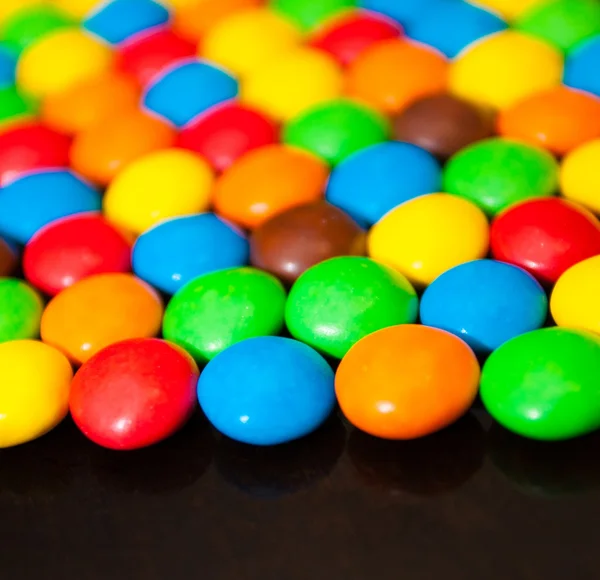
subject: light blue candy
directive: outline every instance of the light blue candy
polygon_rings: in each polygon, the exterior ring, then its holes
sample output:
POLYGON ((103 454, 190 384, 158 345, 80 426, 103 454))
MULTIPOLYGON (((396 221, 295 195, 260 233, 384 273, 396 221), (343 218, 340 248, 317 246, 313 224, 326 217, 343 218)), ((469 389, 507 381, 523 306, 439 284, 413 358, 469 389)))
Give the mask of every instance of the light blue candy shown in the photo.
POLYGON ((198 399, 204 413, 217 430, 234 440, 256 445, 274 445, 287 442, 304 436, 317 429, 329 416, 335 406, 334 373, 323 357, 304 343, 281 337, 258 337, 239 342, 222 352, 208 363, 198 380, 198 399))
POLYGON ((419 196, 440 191, 441 183, 441 169, 439 164, 430 153, 414 145, 400 142, 387 142, 374 145, 357 152, 337 165, 333 171, 327 186, 326 200, 345 211, 363 225, 370 225, 375 223, 386 213, 401 203, 419 196))
POLYGON ((217 270, 247 265, 249 254, 249 245, 243 233, 211 212, 197 215, 176 218, 161 223, 141 235, 134 244, 132 260, 135 274, 152 285, 169 294, 173 294, 186 283, 197 277, 217 270))
POLYGON ((433 11, 440 0, 359 0, 358 4, 360 8, 369 10, 380 13, 395 20, 405 27, 408 26, 417 19, 421 17, 425 14, 429 15, 433 11))
POLYGON ((15 81, 15 73, 17 61, 17 57, 13 51, 4 46, 0 45, 0 88, 3 88, 14 85, 15 81))
POLYGON ((564 83, 571 87, 589 92, 594 94, 600 97, 600 34, 590 39, 586 40, 579 44, 568 54, 565 62, 564 75, 564 83))
POLYGON ((111 44, 120 44, 136 34, 146 30, 166 23, 169 19, 169 11, 162 5, 152 0, 113 0, 104 4, 85 19, 83 23, 84 28, 111 44))
POLYGON ((544 290, 530 274, 518 267, 498 261, 485 259, 473 261, 454 267, 438 277, 424 292, 420 305, 420 317, 423 324, 443 329, 460 337, 475 351, 483 354, 491 352, 512 338, 544 326, 548 310, 548 301, 544 290))
POLYGON ((25 244, 40 228, 57 219, 75 214, 100 210, 102 205, 99 193, 91 186, 73 173, 67 170, 45 170, 24 175, 0 189, 0 235, 9 237, 21 244, 25 244))
POLYGON ((155 80, 145 94, 143 103, 147 109, 163 117, 178 127, 184 126, 198 115, 215 105, 236 97, 238 93, 238 84, 236 79, 221 69, 207 62, 198 60, 184 62, 178 66, 169 69, 155 80))

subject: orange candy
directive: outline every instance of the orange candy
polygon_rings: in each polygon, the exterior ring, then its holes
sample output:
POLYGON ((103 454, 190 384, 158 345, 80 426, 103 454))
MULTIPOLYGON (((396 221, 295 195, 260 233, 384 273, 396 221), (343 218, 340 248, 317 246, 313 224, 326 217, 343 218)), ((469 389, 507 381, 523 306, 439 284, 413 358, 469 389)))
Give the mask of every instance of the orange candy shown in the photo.
POLYGON ((586 142, 600 137, 600 99, 594 95, 561 86, 537 93, 502 111, 497 120, 499 133, 505 136, 522 140, 543 147, 556 154, 563 155, 580 145, 586 142))
POLYGON ((49 96, 43 104, 41 114, 44 121, 53 128, 59 131, 72 134, 77 133, 105 120, 123 111, 132 110, 138 106, 141 91, 134 80, 124 75, 111 72, 78 85, 65 92, 49 96))
POLYGON ((397 113, 419 98, 443 92, 447 85, 448 70, 449 66, 447 59, 435 49, 403 39, 392 39, 379 42, 366 49, 349 67, 347 79, 347 93, 386 113, 397 113))
POLYGON ((282 145, 270 145, 248 152, 225 171, 217 181, 214 193, 214 205, 217 212, 224 217, 247 228, 255 228, 271 217, 289 208, 318 200, 323 194, 328 175, 328 169, 325 163, 313 155, 300 150, 282 145))
POLYGON ((160 329, 163 311, 161 298, 148 284, 130 274, 118 273, 97 275, 81 280, 60 293, 51 300, 44 311, 41 322, 41 336, 43 341, 61 350, 76 364, 82 364, 100 350, 114 343, 131 338, 155 337, 160 329))
POLYGON ((107 185, 126 164, 148 153, 163 148, 168 148, 174 143, 176 134, 174 129, 162 121, 140 111, 131 110, 108 118, 90 127, 76 136, 71 149, 71 165, 75 171, 92 181, 101 185, 107 185))
POLYGON ((352 424, 371 435, 388 439, 413 439, 433 433, 455 422, 469 409, 477 394, 480 372, 478 361, 469 347, 457 337, 443 330, 425 326, 409 324, 385 328, 367 336, 354 345, 339 364, 335 380, 336 395, 342 411, 352 424))

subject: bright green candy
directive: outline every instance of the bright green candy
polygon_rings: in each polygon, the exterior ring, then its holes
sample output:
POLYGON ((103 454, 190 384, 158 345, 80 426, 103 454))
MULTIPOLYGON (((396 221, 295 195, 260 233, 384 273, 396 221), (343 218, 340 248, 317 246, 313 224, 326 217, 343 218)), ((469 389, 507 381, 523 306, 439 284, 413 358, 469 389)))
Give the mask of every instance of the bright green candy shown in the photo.
POLYGON ((332 165, 336 164, 355 152, 369 146, 386 140, 389 132, 388 122, 378 113, 362 105, 346 100, 335 100, 315 107, 290 121, 284 128, 283 139, 286 144, 304 149, 320 157, 332 165))
POLYGON ((551 0, 537 5, 525 12, 516 23, 516 27, 522 31, 536 36, 564 51, 568 51, 581 41, 595 35, 600 32, 600 3, 596 0, 551 0))
POLYGON ((526 437, 543 440, 561 440, 579 436, 600 428, 600 337, 590 332, 554 327, 526 333, 507 342, 494 352, 484 365, 481 380, 481 397, 487 409, 494 419, 506 428, 526 437))
POLYGON ((469 146, 454 155, 446 165, 443 177, 443 191, 466 198, 476 204, 489 215, 494 215, 516 203, 529 199, 552 196, 558 188, 558 164, 552 155, 539 147, 503 138, 490 138, 469 146))
POLYGON ((17 88, 13 86, 0 88, 0 125, 25 116, 35 115, 37 108, 37 103, 31 98, 20 93, 17 88))
POLYGON ((286 293, 281 283, 271 275, 251 267, 243 267, 213 272, 196 278, 187 284, 174 295, 166 310, 163 322, 163 334, 164 338, 184 348, 199 362, 206 362, 233 344, 249 338, 277 334, 283 326, 286 293))
POLYGON ((357 0, 271 0, 270 4, 273 8, 286 16, 296 24, 303 30, 309 30, 315 27, 331 16, 347 9, 357 7, 357 0))
POLYGON ((43 307, 43 302, 41 296, 25 282, 12 278, 0 278, 0 343, 20 339, 30 339, 38 337, 43 307))
POLYGON ((74 21, 57 9, 51 6, 45 5, 35 5, 27 9, 19 11, 3 25, 2 38, 3 43, 19 52, 40 38, 54 31, 76 25, 74 21))
POLYGON ((301 275, 292 287, 286 307, 286 324, 294 337, 333 357, 342 358, 355 343, 366 335, 383 328, 395 325, 415 322, 418 309, 418 299, 415 290, 404 276, 388 267, 364 257, 336 257, 320 263, 310 268, 301 275))

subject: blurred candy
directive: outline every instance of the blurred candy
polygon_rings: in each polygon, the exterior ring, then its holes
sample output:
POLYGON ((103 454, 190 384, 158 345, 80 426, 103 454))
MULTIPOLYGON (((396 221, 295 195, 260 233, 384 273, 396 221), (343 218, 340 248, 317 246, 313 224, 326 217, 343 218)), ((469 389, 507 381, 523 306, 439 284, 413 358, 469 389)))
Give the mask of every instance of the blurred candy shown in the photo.
POLYGON ((270 0, 269 4, 274 10, 279 12, 288 18, 303 30, 309 30, 314 28, 330 17, 356 6, 358 0, 321 0, 317 1, 311 0, 270 0))
MULTIPOLYGON (((600 173, 598 169, 600 165, 600 138, 582 145, 575 149, 564 158, 560 172, 560 187, 562 195, 568 199, 583 205, 592 211, 600 214, 600 173)), ((587 120, 593 123, 593 118, 587 120)))
POLYGON ((0 87, 5 87, 12 86, 15 81, 16 67, 18 58, 13 51, 4 46, 0 45, 0 87))
POLYGON ((15 86, 8 86, 3 88, 0 87, 0 129, 5 130, 6 128, 15 124, 22 124, 26 121, 28 121, 34 116, 37 111, 37 104, 35 100, 25 95, 15 86))
POLYGON ((563 81, 566 85, 600 96, 600 75, 598 75, 598 62, 600 62, 600 33, 590 39, 580 43, 573 48, 568 54, 565 62, 564 77, 563 81))
POLYGON ((0 343, 17 340, 38 338, 39 334, 40 324, 43 308, 43 302, 41 296, 25 282, 14 278, 0 278, 0 343))
MULTIPOLYGON (((89 14, 98 7, 98 5, 103 3, 98 0, 50 0, 52 4, 62 11, 78 20, 82 20, 89 14)), ((39 2, 39 0, 32 0, 35 1, 39 2)), ((15 0, 20 1, 22 0, 15 0)))
POLYGON ((472 260, 485 257, 488 251, 489 233, 488 223, 482 211, 476 206, 465 199, 440 193, 433 193, 410 200, 398 206, 383 217, 370 231, 368 242, 368 252, 372 258, 393 267, 403 274, 413 283, 419 286, 426 286, 441 274, 453 267, 472 260))
POLYGON ((14 269, 17 264, 17 252, 13 248, 8 242, 1 238, 0 239, 0 277, 6 276, 12 273, 14 269))
POLYGON ((405 27, 411 24, 422 17, 423 14, 431 15, 436 9, 436 7, 440 0, 358 0, 358 4, 361 8, 369 10, 373 12, 382 14, 397 21, 405 27))
POLYGON ((50 223, 36 233, 26 246, 23 258, 23 271, 27 280, 48 295, 54 295, 82 279, 95 274, 113 272, 128 272, 130 268, 130 257, 131 245, 124 235, 98 213, 89 213, 64 218, 50 223))
POLYGON ((149 285, 130 274, 117 273, 95 275, 79 281, 56 295, 48 304, 42 316, 41 325, 41 335, 44 342, 60 349, 76 364, 81 364, 109 345, 131 338, 153 337, 159 332, 163 312, 161 299, 149 285))
POLYGON ((132 260, 135 274, 163 292, 173 294, 196 277, 218 270, 242 266, 247 263, 249 254, 248 243, 241 232, 211 212, 202 214, 175 218, 163 222, 145 232, 137 239, 133 251, 132 260))
POLYGON ((512 21, 529 9, 537 5, 547 1, 548 0, 474 0, 473 3, 494 11, 498 13, 509 21, 512 21))

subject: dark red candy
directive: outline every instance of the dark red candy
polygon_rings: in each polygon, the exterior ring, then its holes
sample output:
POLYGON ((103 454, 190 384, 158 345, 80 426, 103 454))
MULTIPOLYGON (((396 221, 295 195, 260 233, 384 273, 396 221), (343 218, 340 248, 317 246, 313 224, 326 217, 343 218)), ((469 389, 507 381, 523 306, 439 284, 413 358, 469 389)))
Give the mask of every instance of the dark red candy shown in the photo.
POLYGON ((217 171, 223 171, 242 155, 250 150, 275 143, 278 137, 278 130, 276 124, 260 112, 239 103, 231 101, 212 108, 203 114, 182 130, 178 137, 176 146, 194 151, 206 158, 217 171))
POLYGON ((527 201, 513 206, 498 216, 491 225, 491 251, 495 259, 517 265, 529 271, 542 283, 549 285, 555 283, 562 273, 575 264, 590 257, 600 254, 600 223, 594 215, 576 204, 560 198, 546 198, 527 201))
POLYGON ((79 369, 72 383, 70 397, 70 409, 73 419, 82 432, 94 442, 107 448, 126 450, 142 448, 156 443, 175 433, 189 420, 196 406, 196 386, 198 378, 198 369, 192 358, 180 348, 160 339, 144 338, 128 340, 111 345, 96 354, 79 369))
POLYGON ((94 274, 116 272, 129 272, 131 268, 130 258, 131 245, 127 238, 118 229, 98 213, 72 215, 55 221, 38 231, 26 246, 23 258, 23 268, 25 276, 30 283, 49 295, 54 295, 78 281, 94 274))

